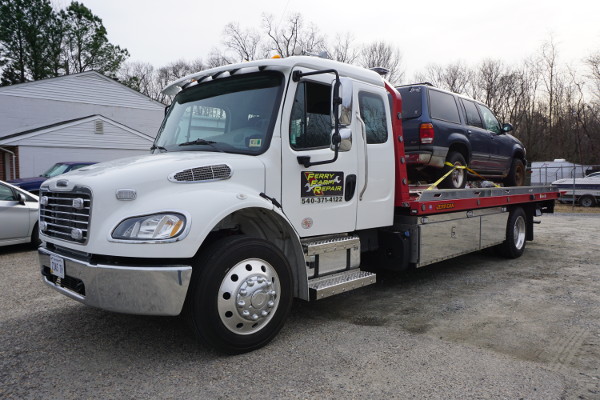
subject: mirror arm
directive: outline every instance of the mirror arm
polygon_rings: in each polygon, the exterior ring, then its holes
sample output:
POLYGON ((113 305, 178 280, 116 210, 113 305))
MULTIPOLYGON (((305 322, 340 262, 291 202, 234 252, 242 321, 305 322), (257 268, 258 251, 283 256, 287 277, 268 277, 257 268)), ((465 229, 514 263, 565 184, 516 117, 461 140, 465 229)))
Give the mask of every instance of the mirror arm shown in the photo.
MULTIPOLYGON (((339 149, 341 141, 341 136, 339 132, 339 113, 335 111, 334 116, 335 121, 334 126, 334 132, 332 136, 332 143, 334 146, 334 157, 329 160, 314 162, 310 162, 310 156, 297 156, 297 162, 307 168, 311 166, 327 164, 337 161, 339 153, 339 149)), ((333 97, 332 101, 335 109, 335 106, 342 104, 342 100, 339 94, 339 90, 341 83, 337 70, 333 69, 326 70, 321 70, 310 72, 304 72, 297 70, 292 73, 292 80, 295 82, 299 82, 302 77, 321 74, 330 73, 334 73, 336 78, 335 80, 333 97)))

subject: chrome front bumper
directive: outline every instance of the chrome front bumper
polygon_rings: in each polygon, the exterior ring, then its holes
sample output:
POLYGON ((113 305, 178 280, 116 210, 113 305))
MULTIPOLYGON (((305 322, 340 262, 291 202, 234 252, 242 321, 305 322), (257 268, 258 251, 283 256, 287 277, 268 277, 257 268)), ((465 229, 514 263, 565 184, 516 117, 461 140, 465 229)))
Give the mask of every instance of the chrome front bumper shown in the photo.
POLYGON ((87 305, 111 311, 133 314, 152 315, 177 315, 181 312, 191 277, 192 267, 188 265, 152 265, 147 267, 121 266, 94 264, 60 255, 41 247, 38 251, 43 281, 49 286, 69 297, 87 305), (65 279, 57 279, 49 274, 50 259, 51 254, 64 259, 65 279))

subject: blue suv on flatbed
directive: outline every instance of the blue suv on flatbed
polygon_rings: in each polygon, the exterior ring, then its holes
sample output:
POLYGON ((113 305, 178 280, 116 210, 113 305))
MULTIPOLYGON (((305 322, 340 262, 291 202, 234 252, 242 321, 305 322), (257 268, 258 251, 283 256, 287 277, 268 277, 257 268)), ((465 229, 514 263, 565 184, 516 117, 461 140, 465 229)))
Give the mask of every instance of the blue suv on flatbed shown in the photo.
MULTIPOLYGON (((513 129, 509 123, 500 124, 490 109, 483 104, 472 99, 433 87, 430 83, 401 86, 397 88, 401 93, 403 104, 402 116, 405 148, 409 167, 409 177, 414 181, 426 180, 431 181, 436 180, 452 168, 445 164, 467 166, 485 178, 492 180, 501 180, 505 186, 523 186, 525 181, 526 152, 523 143, 508 133, 513 129)), ((463 188, 467 180, 467 172, 463 169, 457 169, 439 185, 445 188, 463 188)))

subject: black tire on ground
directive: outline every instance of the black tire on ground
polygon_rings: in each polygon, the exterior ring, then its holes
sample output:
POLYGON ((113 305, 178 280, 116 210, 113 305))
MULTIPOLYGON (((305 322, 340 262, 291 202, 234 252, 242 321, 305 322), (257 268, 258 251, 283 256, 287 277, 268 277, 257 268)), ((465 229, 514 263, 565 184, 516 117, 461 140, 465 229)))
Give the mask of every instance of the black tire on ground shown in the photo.
POLYGON ((525 167, 523 161, 516 158, 512 160, 511 168, 508 175, 504 181, 505 186, 525 186, 525 167))
POLYGON ((37 249, 39 246, 41 242, 39 238, 39 227, 37 223, 36 223, 32 231, 30 243, 32 247, 37 249))
MULTIPOLYGON (((467 179, 467 174, 465 169, 456 169, 445 179, 439 185, 440 188, 458 189, 465 187, 467 179)), ((460 153, 455 151, 450 151, 447 156, 446 161, 455 166, 467 166, 464 156, 460 153)), ((445 166, 442 171, 442 176, 452 169, 453 167, 445 166)))
POLYGON ((273 339, 283 326, 292 304, 292 272, 286 258, 278 248, 268 241, 240 236, 235 236, 220 240, 206 249, 194 265, 191 284, 186 303, 186 314, 194 332, 203 342, 224 352, 231 354, 243 353, 257 349, 265 345, 273 339))
POLYGON ((520 206, 512 210, 508 218, 506 230, 506 240, 501 244, 496 247, 496 252, 501 256, 514 259, 520 257, 524 252, 526 244, 527 228, 526 215, 524 211, 520 206))
POLYGON ((579 198, 579 204, 583 207, 591 207, 595 205, 596 203, 595 198, 589 195, 584 195, 579 198))

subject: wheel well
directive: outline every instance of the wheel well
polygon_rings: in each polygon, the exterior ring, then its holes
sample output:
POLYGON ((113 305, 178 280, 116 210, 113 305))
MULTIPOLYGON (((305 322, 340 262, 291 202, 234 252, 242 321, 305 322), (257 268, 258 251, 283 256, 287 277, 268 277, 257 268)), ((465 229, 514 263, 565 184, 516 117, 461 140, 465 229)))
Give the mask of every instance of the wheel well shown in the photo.
POLYGON ((287 221, 274 211, 260 208, 247 208, 235 212, 222 219, 211 231, 198 250, 196 257, 213 242, 234 235, 243 235, 250 237, 263 239, 272 243, 280 249, 286 257, 292 270, 294 281, 294 296, 308 300, 308 292, 305 261, 302 247, 296 233, 287 221))
POLYGON ((453 143, 449 148, 448 153, 455 151, 461 153, 465 160, 467 164, 470 162, 470 153, 466 145, 465 145, 461 143, 453 143))

